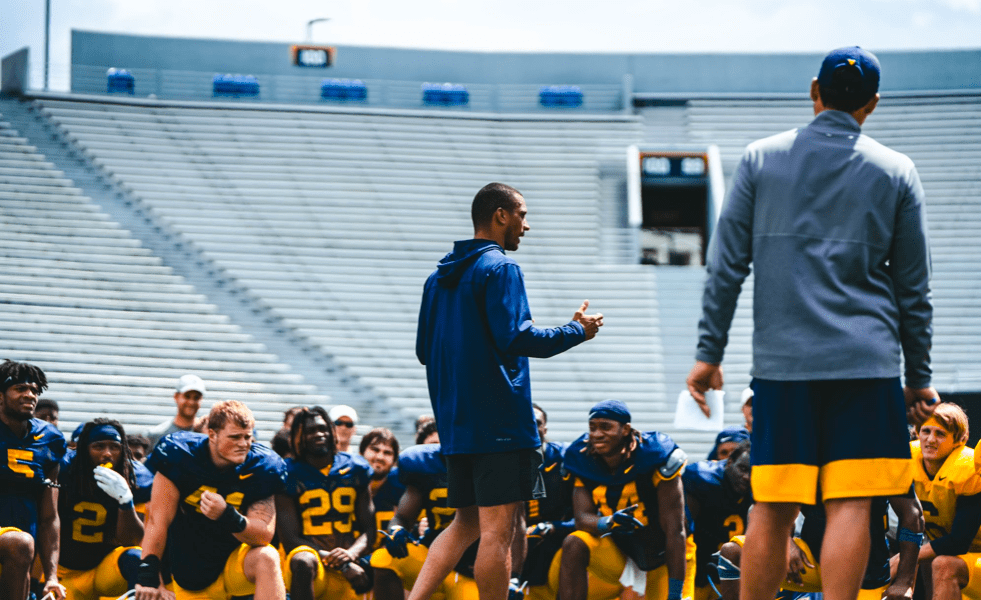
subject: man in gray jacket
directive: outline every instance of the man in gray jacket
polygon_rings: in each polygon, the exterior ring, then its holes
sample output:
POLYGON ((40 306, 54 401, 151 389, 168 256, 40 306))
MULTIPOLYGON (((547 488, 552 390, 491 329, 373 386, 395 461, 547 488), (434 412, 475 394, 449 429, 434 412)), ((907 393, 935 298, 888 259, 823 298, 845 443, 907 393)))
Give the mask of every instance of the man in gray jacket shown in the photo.
POLYGON ((836 550, 821 557, 826 600, 855 600, 869 555, 868 523, 872 496, 904 494, 911 486, 912 474, 906 420, 920 422, 930 415, 938 394, 931 386, 930 358, 932 309, 929 284, 930 265, 922 186, 912 160, 862 135, 860 127, 877 106, 880 69, 877 57, 857 47, 836 49, 826 57, 810 89, 816 118, 807 126, 751 143, 739 164, 710 249, 695 365, 688 378, 689 390, 707 415, 704 391, 723 388, 721 362, 740 288, 752 265, 754 274, 752 485, 756 504, 746 538, 740 596, 743 600, 772 600, 785 573, 772 565, 786 564, 788 540, 799 505, 824 502, 827 514, 826 542, 836 550), (900 353, 905 358, 905 390, 900 382, 900 353))

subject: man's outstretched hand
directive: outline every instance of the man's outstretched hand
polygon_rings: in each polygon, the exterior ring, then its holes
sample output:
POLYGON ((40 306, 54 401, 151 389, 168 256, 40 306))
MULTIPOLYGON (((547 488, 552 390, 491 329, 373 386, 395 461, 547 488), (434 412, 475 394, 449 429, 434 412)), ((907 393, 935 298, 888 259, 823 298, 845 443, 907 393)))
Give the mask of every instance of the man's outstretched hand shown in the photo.
POLYGON ((700 361, 696 361, 686 380, 689 391, 701 410, 707 417, 711 417, 711 411, 704 396, 705 392, 711 389, 720 390, 723 388, 723 372, 721 366, 700 361))
POLYGON ((589 305, 589 300, 584 300, 580 308, 575 313, 572 320, 580 323, 585 331, 586 340, 590 340, 597 334, 599 327, 603 326, 603 317, 602 313, 597 313, 593 315, 584 314, 589 305))

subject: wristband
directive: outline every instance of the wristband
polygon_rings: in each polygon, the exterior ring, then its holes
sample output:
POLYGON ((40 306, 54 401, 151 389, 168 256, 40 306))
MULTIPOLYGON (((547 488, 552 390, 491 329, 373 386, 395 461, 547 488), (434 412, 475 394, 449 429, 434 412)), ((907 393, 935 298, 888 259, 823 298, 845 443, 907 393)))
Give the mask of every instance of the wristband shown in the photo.
POLYGON ((682 595, 684 581, 680 579, 669 578, 668 583, 668 591, 667 600, 680 600, 682 595))
POLYGON ((158 588, 161 582, 160 575, 160 559, 154 555, 148 555, 142 559, 138 567, 137 578, 137 583, 143 587, 158 588))
POLYGON ((731 581, 740 579, 740 567, 735 565, 731 560, 717 553, 713 556, 718 556, 718 562, 717 569, 720 581, 731 581))
POLYGON ((914 532, 904 527, 903 527, 898 530, 897 539, 900 542, 910 542, 916 544, 917 547, 921 546, 924 538, 924 534, 914 532))
POLYGON ((216 521, 233 534, 243 532, 247 526, 247 519, 230 504, 226 504, 226 508, 216 521))

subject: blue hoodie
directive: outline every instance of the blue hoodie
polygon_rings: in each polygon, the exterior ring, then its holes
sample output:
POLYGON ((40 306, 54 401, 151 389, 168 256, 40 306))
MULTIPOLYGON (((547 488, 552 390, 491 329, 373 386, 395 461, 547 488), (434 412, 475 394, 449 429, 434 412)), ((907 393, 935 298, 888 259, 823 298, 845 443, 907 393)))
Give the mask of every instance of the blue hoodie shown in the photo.
POLYGON ((585 333, 578 321, 552 329, 540 329, 533 326, 520 267, 494 241, 473 239, 455 242, 453 251, 442 259, 425 285, 419 318, 416 347, 417 358, 426 366, 430 397, 444 454, 490 453, 540 447, 540 442, 532 409, 528 357, 548 358, 585 341, 585 333))

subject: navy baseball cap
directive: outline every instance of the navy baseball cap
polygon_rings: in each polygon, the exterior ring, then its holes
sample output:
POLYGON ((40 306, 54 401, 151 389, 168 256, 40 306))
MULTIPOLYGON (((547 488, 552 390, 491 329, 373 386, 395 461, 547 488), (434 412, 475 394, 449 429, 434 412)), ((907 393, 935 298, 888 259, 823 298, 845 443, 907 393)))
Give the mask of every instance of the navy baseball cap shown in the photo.
POLYGON ((851 96, 864 99, 870 99, 878 92, 881 70, 879 62, 875 55, 857 46, 837 48, 830 52, 824 59, 817 78, 820 87, 834 89, 851 96), (848 70, 859 77, 835 77, 835 73, 841 70, 848 70))

